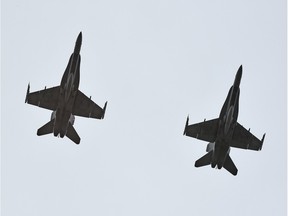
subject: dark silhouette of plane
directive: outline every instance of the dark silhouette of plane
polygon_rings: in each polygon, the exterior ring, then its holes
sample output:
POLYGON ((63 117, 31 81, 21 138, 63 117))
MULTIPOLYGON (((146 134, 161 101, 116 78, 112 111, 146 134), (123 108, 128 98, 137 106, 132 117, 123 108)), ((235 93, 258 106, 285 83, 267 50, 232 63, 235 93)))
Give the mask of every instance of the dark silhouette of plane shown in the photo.
POLYGON ((103 109, 86 96, 78 89, 80 76, 80 60, 81 62, 80 52, 82 40, 82 32, 80 32, 77 38, 74 50, 71 56, 61 81, 60 86, 50 88, 35 92, 29 94, 30 88, 30 83, 28 86, 25 102, 34 105, 47 109, 52 110, 51 120, 45 125, 38 129, 37 134, 39 136, 52 133, 56 136, 63 138, 65 135, 78 145, 80 142, 80 138, 73 126, 75 118, 74 115, 79 116, 100 119, 104 118, 107 102, 105 104, 103 109))
POLYGON ((240 88, 239 87, 242 75, 242 64, 239 68, 233 85, 230 89, 224 104, 221 110, 219 118, 218 118, 200 123, 188 125, 189 117, 188 115, 184 131, 184 135, 210 142, 207 146, 206 150, 207 154, 202 157, 195 162, 195 167, 199 167, 211 164, 212 168, 217 167, 219 170, 223 167, 233 175, 237 175, 238 170, 237 169, 229 155, 231 147, 261 151, 265 136, 265 134, 263 135, 262 140, 260 140, 250 133, 250 129, 247 130, 237 122, 239 103, 240 88))

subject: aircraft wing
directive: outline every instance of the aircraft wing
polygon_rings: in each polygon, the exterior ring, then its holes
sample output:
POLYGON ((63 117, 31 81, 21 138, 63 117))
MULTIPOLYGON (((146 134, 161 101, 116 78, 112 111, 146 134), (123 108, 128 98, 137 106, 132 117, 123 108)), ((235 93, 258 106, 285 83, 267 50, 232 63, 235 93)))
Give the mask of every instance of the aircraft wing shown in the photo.
POLYGON ((89 98, 85 95, 79 90, 78 90, 74 105, 72 114, 75 115, 85 117, 100 119, 103 119, 104 117, 107 101, 103 109, 91 100, 91 98, 89 98))
POLYGON ((29 94, 30 85, 28 85, 27 93, 25 101, 26 103, 41 107, 46 109, 53 110, 53 111, 57 109, 58 98, 60 91, 60 86, 58 86, 38 91, 30 93, 29 94))
POLYGON ((185 129, 184 131, 184 135, 192 137, 205 141, 211 142, 215 142, 216 137, 218 129, 219 122, 219 118, 195 124, 189 125, 188 124, 189 118, 188 116, 186 123, 185 129))
POLYGON ((262 146, 265 137, 265 133, 263 136, 262 140, 260 140, 256 137, 248 130, 246 130, 243 126, 238 123, 237 123, 236 127, 235 127, 232 140, 230 144, 231 147, 254 150, 261 150, 262 146))

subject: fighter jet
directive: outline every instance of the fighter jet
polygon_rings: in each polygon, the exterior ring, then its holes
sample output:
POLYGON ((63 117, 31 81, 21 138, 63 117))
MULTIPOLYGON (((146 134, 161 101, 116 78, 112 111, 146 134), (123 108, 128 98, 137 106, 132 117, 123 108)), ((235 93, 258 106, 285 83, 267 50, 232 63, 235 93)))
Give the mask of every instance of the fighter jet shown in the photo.
POLYGON ((65 135, 78 145, 80 142, 80 138, 73 126, 75 118, 75 116, 79 116, 100 119, 104 118, 107 102, 105 104, 103 108, 102 108, 95 103, 78 89, 80 76, 80 60, 81 62, 80 52, 82 40, 82 32, 80 32, 77 38, 74 50, 70 58, 61 81, 60 86, 50 88, 30 93, 30 82, 28 85, 25 102, 37 106, 53 111, 49 122, 37 130, 37 135, 39 136, 52 133, 57 137, 63 138, 65 135))
POLYGON ((236 74, 234 83, 230 89, 224 104, 221 110, 219 118, 214 119, 195 124, 188 125, 189 119, 188 115, 184 131, 184 135, 196 138, 205 141, 210 142, 207 146, 206 150, 207 154, 202 157, 195 162, 195 167, 205 166, 211 164, 211 167, 220 169, 223 167, 236 177, 238 170, 229 155, 231 147, 261 151, 265 136, 265 133, 261 140, 257 138, 247 130, 237 122, 239 103, 240 88, 239 87, 242 75, 242 64, 236 74))

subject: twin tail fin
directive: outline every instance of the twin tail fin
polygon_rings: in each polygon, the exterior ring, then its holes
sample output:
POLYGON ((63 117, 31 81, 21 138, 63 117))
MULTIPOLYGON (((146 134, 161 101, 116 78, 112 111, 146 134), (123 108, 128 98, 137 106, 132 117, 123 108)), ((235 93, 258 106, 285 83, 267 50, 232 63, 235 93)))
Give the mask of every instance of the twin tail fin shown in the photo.
MULTIPOLYGON (((238 170, 232 160, 228 153, 225 160, 225 161, 223 165, 224 168, 233 175, 236 176, 238 172, 238 170)), ((209 152, 195 162, 195 167, 200 167, 208 165, 212 164, 211 163, 213 151, 209 151, 209 152)))
MULTIPOLYGON (((79 144, 80 142, 80 138, 70 121, 67 129, 66 136, 76 144, 79 144)), ((37 134, 39 136, 40 136, 52 133, 54 132, 54 121, 52 118, 52 120, 45 124, 45 125, 38 129, 37 134)))

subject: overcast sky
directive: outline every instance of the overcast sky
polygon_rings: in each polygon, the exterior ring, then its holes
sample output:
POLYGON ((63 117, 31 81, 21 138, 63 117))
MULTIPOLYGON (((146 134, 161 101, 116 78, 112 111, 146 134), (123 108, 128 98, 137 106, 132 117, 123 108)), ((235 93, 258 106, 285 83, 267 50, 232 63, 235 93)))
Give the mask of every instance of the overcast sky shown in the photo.
POLYGON ((287 194, 287 124, 286 11, 286 0, 218 0, 196 0, 94 1, 90 0, 74 1, 2 0, 1 15, 1 210, 2 216, 83 216, 134 216, 217 215, 256 216, 286 216, 287 194), (83 92, 101 106, 108 101, 105 119, 99 120, 76 117, 74 126, 81 138, 81 145, 76 145, 67 138, 55 138, 52 134, 40 137, 36 135, 36 130, 50 120, 51 111, 32 106, 24 103, 27 86, 30 81, 32 91, 59 85, 79 31, 83 32, 80 88, 83 92), (260 139, 267 132, 262 151, 258 152, 231 148, 230 155, 238 169, 238 175, 234 177, 224 169, 218 170, 210 167, 194 168, 195 161, 204 155, 207 143, 182 135, 187 115, 190 115, 190 124, 218 117, 238 68, 243 64, 238 121, 260 139))

